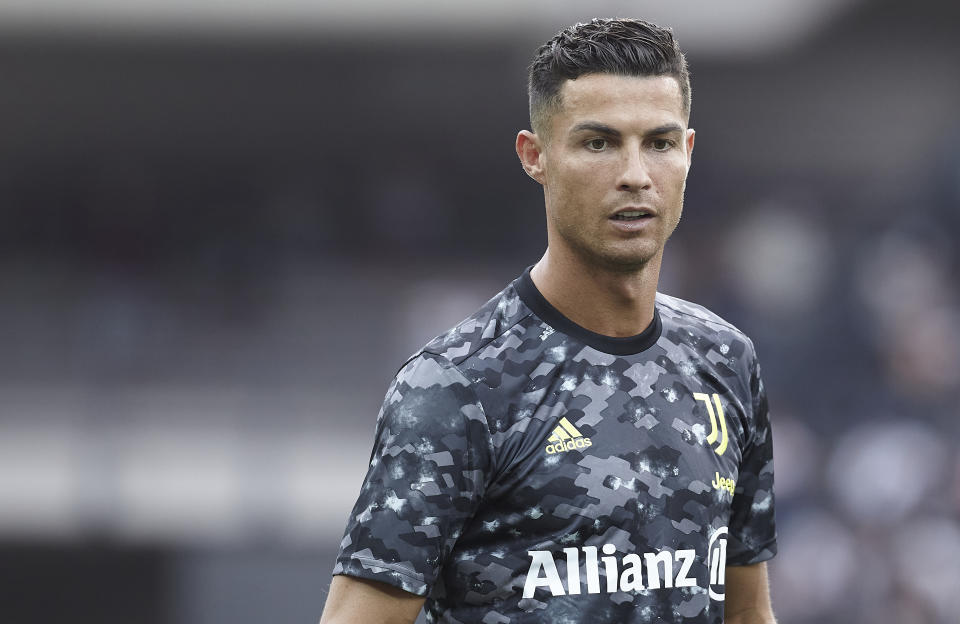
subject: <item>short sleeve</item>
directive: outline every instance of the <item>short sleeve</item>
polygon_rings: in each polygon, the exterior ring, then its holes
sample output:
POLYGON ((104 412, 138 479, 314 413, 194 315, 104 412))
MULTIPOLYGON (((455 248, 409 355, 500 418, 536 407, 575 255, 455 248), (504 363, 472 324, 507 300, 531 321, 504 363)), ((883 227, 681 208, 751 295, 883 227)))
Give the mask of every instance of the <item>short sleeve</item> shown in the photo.
POLYGON ((773 444, 766 392, 761 376, 759 363, 754 356, 749 368, 752 413, 750 421, 751 427, 742 456, 735 493, 732 504, 727 555, 727 565, 748 565, 768 560, 777 553, 773 487, 774 479, 773 444))
POLYGON ((466 524, 472 517, 483 495, 490 462, 491 438, 485 415, 469 380, 449 361, 433 354, 422 353, 406 364, 389 387, 379 416, 371 460, 359 497, 351 513, 333 572, 387 583, 418 595, 428 594, 444 561, 466 524))

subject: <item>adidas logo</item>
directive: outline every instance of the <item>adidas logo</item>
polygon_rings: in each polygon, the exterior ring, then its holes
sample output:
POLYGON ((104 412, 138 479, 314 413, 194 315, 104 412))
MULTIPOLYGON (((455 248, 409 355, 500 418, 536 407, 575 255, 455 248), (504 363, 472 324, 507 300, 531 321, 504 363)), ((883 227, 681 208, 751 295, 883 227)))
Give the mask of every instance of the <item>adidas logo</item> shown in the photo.
POLYGON ((591 439, 582 435, 564 416, 548 439, 549 444, 545 449, 546 453, 553 454, 565 452, 570 450, 587 448, 592 445, 591 439))

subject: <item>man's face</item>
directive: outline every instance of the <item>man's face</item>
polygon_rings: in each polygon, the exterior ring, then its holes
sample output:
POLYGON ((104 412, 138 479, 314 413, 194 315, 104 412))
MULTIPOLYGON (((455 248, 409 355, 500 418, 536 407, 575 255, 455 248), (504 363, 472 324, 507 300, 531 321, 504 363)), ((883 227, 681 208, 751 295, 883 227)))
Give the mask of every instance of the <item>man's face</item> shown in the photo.
POLYGON ((561 88, 561 108, 548 119, 548 137, 538 137, 539 168, 530 173, 544 185, 550 246, 563 245, 589 263, 616 270, 634 270, 661 256, 665 243, 676 227, 682 212, 684 189, 694 141, 694 131, 687 128, 679 85, 672 76, 634 77, 606 74, 590 74, 565 82, 561 88))

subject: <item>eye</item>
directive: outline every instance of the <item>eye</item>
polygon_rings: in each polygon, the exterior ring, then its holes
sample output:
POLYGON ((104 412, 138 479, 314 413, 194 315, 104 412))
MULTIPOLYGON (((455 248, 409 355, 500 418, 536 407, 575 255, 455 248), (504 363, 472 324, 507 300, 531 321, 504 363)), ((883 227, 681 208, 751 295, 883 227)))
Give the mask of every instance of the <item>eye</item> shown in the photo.
POLYGON ((674 143, 673 141, 668 139, 659 138, 653 140, 651 144, 656 151, 665 151, 673 147, 674 143))
POLYGON ((587 147, 592 151, 601 151, 608 146, 608 140, 603 138, 595 138, 587 141, 587 147))

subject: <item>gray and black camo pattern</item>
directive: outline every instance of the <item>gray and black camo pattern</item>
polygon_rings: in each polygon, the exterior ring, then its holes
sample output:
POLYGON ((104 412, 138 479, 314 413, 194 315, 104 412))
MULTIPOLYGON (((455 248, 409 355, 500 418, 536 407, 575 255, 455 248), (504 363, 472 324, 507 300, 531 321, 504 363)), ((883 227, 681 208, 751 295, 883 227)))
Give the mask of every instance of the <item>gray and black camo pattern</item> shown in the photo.
MULTIPOLYGON (((333 573, 382 581, 426 597, 425 611, 430 622, 498 624, 512 622, 656 622, 717 624, 723 621, 723 602, 707 589, 723 592, 723 586, 711 585, 707 557, 710 536, 727 526, 727 566, 761 562, 775 555, 772 445, 765 394, 752 343, 743 333, 700 306, 658 293, 656 302, 663 329, 655 344, 639 354, 608 355, 548 325, 518 295, 517 280, 470 317, 430 343, 404 365, 389 388, 379 417, 370 468, 349 521, 333 573), (608 592, 553 595, 547 587, 538 587, 531 598, 522 598, 532 551, 551 551, 564 584, 568 581, 564 548, 615 545, 616 556, 693 549, 698 555, 689 575, 697 580, 695 586, 608 592), (554 454, 545 451, 561 417, 565 417, 592 445, 554 454), (719 456, 705 402, 694 399, 694 394, 720 395, 729 444, 719 456), (714 486, 716 475, 736 482, 734 493, 714 486)), ((607 590, 606 571, 600 564, 600 584, 607 590)), ((580 557, 580 579, 588 574, 580 557)))

